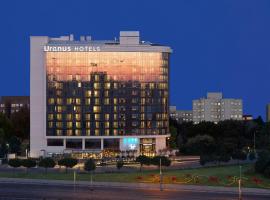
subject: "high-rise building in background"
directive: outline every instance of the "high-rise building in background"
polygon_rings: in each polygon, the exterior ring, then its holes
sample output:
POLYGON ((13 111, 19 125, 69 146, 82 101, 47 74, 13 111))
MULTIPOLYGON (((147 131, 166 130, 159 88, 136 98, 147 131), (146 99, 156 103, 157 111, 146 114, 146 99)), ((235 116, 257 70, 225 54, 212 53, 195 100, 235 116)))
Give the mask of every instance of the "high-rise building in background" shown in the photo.
POLYGON ((195 100, 193 100, 193 121, 195 124, 204 121, 208 121, 217 123, 217 122, 230 119, 237 120, 242 120, 243 113, 243 109, 242 100, 240 99, 224 98, 222 97, 222 93, 207 93, 207 98, 202 98, 195 100))
POLYGON ((270 102, 268 105, 267 103, 266 110, 266 122, 270 122, 270 102))
POLYGON ((56 38, 52 38, 45 36, 31 36, 31 105, 30 109, 31 117, 30 152, 32 156, 44 156, 55 153, 72 153, 81 156, 98 156, 101 151, 105 150, 113 152, 129 150, 133 150, 146 155, 153 155, 166 147, 166 139, 169 135, 169 109, 168 105, 169 95, 168 85, 169 73, 169 58, 172 51, 170 47, 160 45, 140 40, 139 32, 135 31, 120 32, 120 39, 104 41, 92 40, 90 36, 81 36, 79 41, 74 39, 73 35, 56 38))
POLYGON ((12 113, 18 112, 18 111, 24 107, 28 108, 29 109, 30 104, 30 100, 29 96, 0 96, 0 113, 2 113, 6 115, 8 117, 10 117, 12 113))
POLYGON ((178 123, 191 122, 193 121, 193 114, 192 110, 178 110, 177 111, 176 106, 171 106, 169 107, 170 113, 170 117, 178 122, 178 123))

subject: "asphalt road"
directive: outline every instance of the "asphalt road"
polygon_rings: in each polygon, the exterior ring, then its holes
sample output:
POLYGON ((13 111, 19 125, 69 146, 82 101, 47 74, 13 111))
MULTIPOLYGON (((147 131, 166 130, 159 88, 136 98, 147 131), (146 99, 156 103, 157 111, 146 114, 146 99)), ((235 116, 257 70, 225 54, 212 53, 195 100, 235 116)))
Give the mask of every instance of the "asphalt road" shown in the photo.
MULTIPOLYGON (((111 188, 105 187, 95 187, 92 191, 90 187, 82 186, 75 188, 72 186, 64 186, 46 185, 42 185, 10 183, 0 183, 0 200, 32 200, 36 199, 45 200, 50 200, 54 199, 61 200, 78 199, 79 200, 83 199, 102 200, 114 199, 119 200, 140 200, 144 199, 159 200, 199 200, 203 199, 208 200, 237 200, 238 198, 237 194, 216 193, 189 191, 163 191, 142 189, 111 188)), ((250 195, 248 196, 244 195, 242 200, 269 200, 270 198, 269 196, 256 195, 250 195)))

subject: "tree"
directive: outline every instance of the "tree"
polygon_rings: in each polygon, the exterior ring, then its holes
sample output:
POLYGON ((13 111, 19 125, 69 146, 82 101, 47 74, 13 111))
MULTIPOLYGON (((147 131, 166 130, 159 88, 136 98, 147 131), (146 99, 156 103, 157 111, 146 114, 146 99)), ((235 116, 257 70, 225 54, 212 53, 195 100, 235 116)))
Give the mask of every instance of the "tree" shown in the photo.
POLYGON ((26 173, 28 173, 28 168, 32 168, 36 166, 36 161, 30 158, 26 159, 21 160, 21 165, 26 168, 26 173))
POLYGON ((136 162, 139 162, 140 164, 140 171, 142 171, 142 166, 145 165, 150 165, 151 163, 151 159, 148 157, 144 155, 141 155, 136 158, 136 162))
POLYGON ((12 137, 8 140, 9 148, 9 153, 16 153, 16 154, 20 152, 21 142, 16 136, 10 136, 12 137))
POLYGON ((124 165, 124 164, 123 160, 118 160, 116 164, 117 169, 120 170, 124 165))
POLYGON ((213 152, 215 148, 215 143, 214 138, 208 135, 198 135, 189 139, 185 146, 186 152, 190 153, 191 154, 199 155, 204 154, 208 154, 213 152))
POLYGON ((15 136, 16 136, 22 140, 29 139, 30 127, 30 111, 28 107, 23 107, 17 112, 12 113, 10 119, 11 117, 11 121, 14 128, 14 132, 15 136))
POLYGON ((170 126, 170 135, 171 133, 169 140, 169 147, 175 149, 177 146, 177 130, 175 126, 171 125, 170 126))
MULTIPOLYGON (((22 164, 20 159, 14 158, 16 159, 9 159, 8 164, 9 166, 13 167, 13 169, 20 167, 21 165, 22 164)), ((13 171, 14 173, 14 170, 13 171)))
POLYGON ((96 165, 94 160, 93 159, 89 159, 85 161, 84 166, 84 170, 90 172, 90 171, 94 171, 96 169, 96 165))
POLYGON ((263 151, 258 154, 258 158, 255 164, 255 171, 259 173, 263 173, 266 168, 270 165, 270 152, 268 151, 263 151))
POLYGON ((56 164, 54 160, 53 159, 48 157, 49 158, 44 158, 41 160, 40 161, 38 165, 40 166, 38 167, 42 167, 45 168, 45 172, 47 175, 47 169, 50 168, 54 168, 56 164))
POLYGON ((67 173, 67 169, 69 168, 73 168, 78 162, 78 161, 77 159, 66 157, 68 158, 64 158, 58 161, 58 165, 63 166, 65 166, 66 170, 66 174, 67 173))

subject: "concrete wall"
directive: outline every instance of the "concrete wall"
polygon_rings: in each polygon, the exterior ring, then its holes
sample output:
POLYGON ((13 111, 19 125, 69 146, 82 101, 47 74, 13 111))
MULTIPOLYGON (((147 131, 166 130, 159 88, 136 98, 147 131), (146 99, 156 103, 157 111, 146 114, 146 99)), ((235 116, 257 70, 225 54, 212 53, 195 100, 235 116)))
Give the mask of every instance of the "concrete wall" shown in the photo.
POLYGON ((48 37, 40 37, 36 36, 30 38, 30 157, 38 157, 43 154, 41 150, 46 148, 46 141, 45 137, 46 133, 46 93, 45 95, 46 89, 46 71, 44 63, 45 59, 44 57, 43 46, 45 44, 48 42, 48 37))

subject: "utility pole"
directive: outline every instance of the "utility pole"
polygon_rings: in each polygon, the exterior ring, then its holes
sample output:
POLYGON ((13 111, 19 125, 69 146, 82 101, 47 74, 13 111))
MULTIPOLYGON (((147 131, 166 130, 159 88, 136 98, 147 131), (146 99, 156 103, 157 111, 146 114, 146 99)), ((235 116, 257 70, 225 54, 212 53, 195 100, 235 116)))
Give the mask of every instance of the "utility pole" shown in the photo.
POLYGON ((91 169, 91 176, 90 183, 91 187, 90 190, 93 191, 94 190, 93 187, 93 173, 91 169))
POLYGON ((254 136, 253 140, 254 144, 253 145, 255 155, 256 157, 256 131, 254 131, 254 136))
POLYGON ((161 162, 161 157, 160 159, 160 164, 159 162, 160 166, 160 191, 163 191, 162 183, 163 179, 161 165, 162 167, 161 162))
POLYGON ((242 167, 240 164, 239 168, 240 174, 238 182, 239 182, 239 189, 238 187, 239 191, 239 200, 242 200, 242 193, 241 186, 241 182, 242 174, 241 176, 242 171, 242 167))

